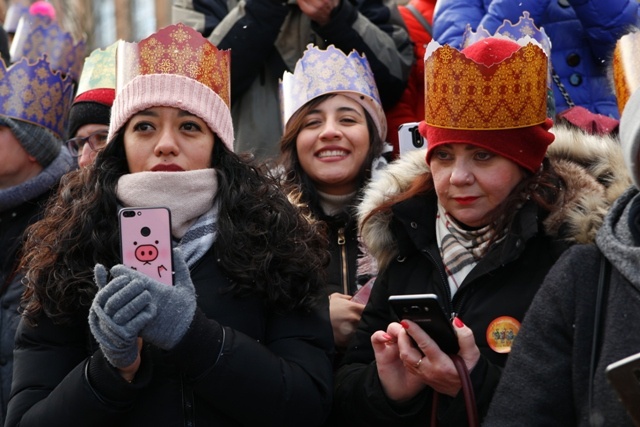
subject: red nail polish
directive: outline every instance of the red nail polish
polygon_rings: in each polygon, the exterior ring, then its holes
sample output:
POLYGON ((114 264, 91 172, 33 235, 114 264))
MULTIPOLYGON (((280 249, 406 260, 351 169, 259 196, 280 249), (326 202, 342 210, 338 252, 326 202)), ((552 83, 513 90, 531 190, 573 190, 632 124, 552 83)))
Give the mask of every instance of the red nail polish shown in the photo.
POLYGON ((408 329, 409 328, 409 324, 405 321, 404 320, 400 322, 401 326, 405 329, 408 329))
POLYGON ((454 325, 458 328, 460 328, 464 327, 464 323, 457 317, 455 317, 453 321, 454 325))

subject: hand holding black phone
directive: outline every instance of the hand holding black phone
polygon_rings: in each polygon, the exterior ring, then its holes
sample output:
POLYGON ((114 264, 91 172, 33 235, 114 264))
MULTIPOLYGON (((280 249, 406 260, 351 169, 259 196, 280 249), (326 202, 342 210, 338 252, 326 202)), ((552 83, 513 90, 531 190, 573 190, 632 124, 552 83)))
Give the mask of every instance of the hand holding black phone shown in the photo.
POLYGON ((391 295, 388 300, 399 320, 411 320, 420 326, 438 345, 443 352, 447 354, 457 354, 459 350, 459 346, 456 334, 452 324, 439 304, 436 294, 411 294, 407 295, 391 295))

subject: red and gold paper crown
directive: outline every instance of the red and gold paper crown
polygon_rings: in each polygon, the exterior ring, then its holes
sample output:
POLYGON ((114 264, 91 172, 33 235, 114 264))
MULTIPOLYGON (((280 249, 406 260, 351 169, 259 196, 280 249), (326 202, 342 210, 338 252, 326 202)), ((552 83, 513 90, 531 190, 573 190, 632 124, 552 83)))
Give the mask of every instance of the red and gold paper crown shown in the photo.
POLYGON ((120 130, 133 115, 145 109, 160 106, 173 107, 188 111, 203 119, 214 133, 218 136, 229 149, 233 151, 234 134, 230 111, 230 51, 218 49, 193 28, 178 23, 164 28, 138 43, 119 42, 117 47, 116 62, 116 95, 111 112, 111 119, 108 140, 112 141, 120 130))
POLYGON ((59 137, 63 138, 69 110, 73 98, 74 84, 69 75, 62 76, 60 72, 52 70, 46 56, 31 64, 25 57, 8 68, 0 60, 0 114, 13 118, 35 124, 50 130, 59 137))
POLYGON ((447 45, 442 46, 434 41, 430 42, 425 53, 425 122, 429 125, 436 127, 465 130, 489 130, 512 129, 530 126, 543 123, 547 116, 547 76, 548 58, 543 49, 529 36, 516 41, 521 47, 506 59, 488 66, 469 59, 461 52, 447 45))
POLYGON ((35 61, 46 54, 53 69, 65 74, 69 74, 76 83, 81 73, 84 61, 86 47, 86 43, 84 39, 76 42, 72 35, 61 28, 58 23, 42 15, 33 15, 27 14, 20 19, 10 50, 11 61, 16 62, 24 57, 31 61, 35 61))
POLYGON ((139 75, 162 74, 168 74, 181 75, 198 81, 211 89, 230 107, 230 50, 219 50, 198 32, 192 28, 180 23, 162 29, 138 43, 120 42, 118 46, 117 61, 117 90, 119 91, 129 82, 139 75))
POLYGON ((640 51, 640 32, 636 31, 622 36, 618 41, 614 50, 613 61, 613 77, 619 112, 622 114, 624 107, 633 92, 640 87, 640 56, 637 55, 640 51))

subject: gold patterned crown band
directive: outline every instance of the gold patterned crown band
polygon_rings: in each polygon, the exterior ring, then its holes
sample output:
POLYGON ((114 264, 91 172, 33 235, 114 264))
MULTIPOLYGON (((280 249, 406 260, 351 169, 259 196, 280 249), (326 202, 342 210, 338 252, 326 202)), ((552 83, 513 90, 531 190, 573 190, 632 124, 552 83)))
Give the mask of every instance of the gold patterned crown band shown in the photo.
POLYGON ((621 37, 616 44, 613 57, 613 78, 618 105, 619 112, 622 114, 625 105, 633 92, 640 87, 640 58, 638 55, 640 47, 640 31, 635 31, 621 37))
POLYGON ((425 122, 431 126, 464 130, 495 130, 520 128, 539 124, 545 121, 547 114, 547 75, 548 59, 543 49, 532 38, 526 37, 517 41, 520 46, 513 54, 500 62, 488 66, 474 61, 461 52, 447 45, 441 45, 434 41, 430 42, 425 53, 425 122))
POLYGON ((218 49, 194 29, 183 24, 179 23, 164 28, 138 43, 120 41, 117 48, 116 75, 116 87, 118 92, 136 77, 141 75, 164 74, 181 75, 200 82, 212 90, 223 100, 226 105, 230 107, 230 51, 218 49))
POLYGON ((53 71, 46 56, 31 64, 25 57, 8 68, 0 60, 0 109, 2 115, 39 125, 50 130, 60 138, 64 136, 68 114, 73 97, 74 84, 69 75, 62 76, 59 71, 53 71))
POLYGON ((86 46, 85 40, 75 41, 71 33, 65 31, 54 21, 47 17, 40 15, 25 15, 20 20, 10 50, 11 61, 16 62, 24 57, 31 61, 35 61, 46 54, 53 70, 59 71, 64 74, 69 74, 76 83, 81 73, 84 61, 86 46))
POLYGON ((324 50, 309 44, 301 59, 297 63, 293 73, 285 72, 282 78, 280 87, 281 97, 281 107, 284 127, 293 114, 308 102, 322 95, 330 93, 340 93, 356 95, 352 97, 362 105, 372 118, 382 138, 386 138, 387 128, 386 120, 373 74, 366 57, 353 50, 347 55, 339 49, 331 45, 324 50))

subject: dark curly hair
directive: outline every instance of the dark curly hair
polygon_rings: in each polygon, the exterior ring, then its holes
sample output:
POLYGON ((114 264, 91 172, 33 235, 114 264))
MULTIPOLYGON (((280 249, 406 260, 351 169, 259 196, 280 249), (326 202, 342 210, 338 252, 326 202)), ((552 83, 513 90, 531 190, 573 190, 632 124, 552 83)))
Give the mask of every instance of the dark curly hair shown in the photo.
MULTIPOLYGON (((279 311, 312 308, 323 295, 324 268, 328 258, 317 224, 305 217, 289 201, 275 180, 262 173, 246 159, 228 150, 216 135, 212 155, 212 167, 216 170, 219 184, 216 199, 220 201, 218 235, 214 244, 218 250, 221 267, 231 280, 230 292, 240 296, 256 295, 264 300, 265 305, 279 311)), ((30 227, 21 266, 26 273, 24 280, 26 287, 22 302, 23 316, 33 324, 43 313, 57 323, 68 323, 80 307, 89 307, 97 290, 93 280, 93 269, 97 262, 109 267, 120 262, 117 212, 118 204, 115 189, 119 178, 129 172, 121 133, 99 153, 93 165, 69 173, 63 177, 57 194, 49 202, 43 219, 30 227)))
MULTIPOLYGON (((282 169, 282 179, 291 194, 298 188, 300 195, 300 203, 308 205, 316 217, 320 217, 322 211, 319 205, 319 198, 316 189, 308 175, 302 168, 297 154, 296 145, 297 138, 304 125, 306 116, 315 108, 324 101, 339 94, 331 93, 314 98, 298 110, 291 116, 280 142, 280 155, 278 163, 282 169)), ((384 142, 379 134, 374 121, 366 109, 364 109, 370 144, 367 155, 361 167, 357 188, 362 189, 364 185, 371 178, 371 166, 374 160, 382 155, 384 142)))

